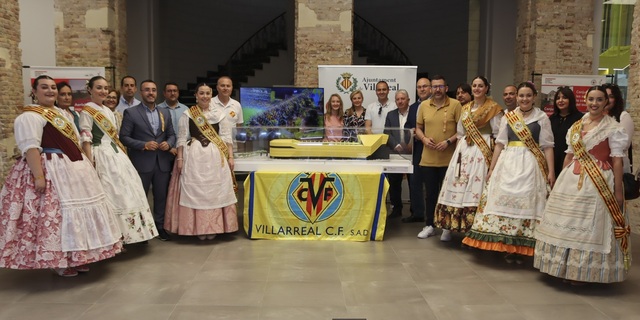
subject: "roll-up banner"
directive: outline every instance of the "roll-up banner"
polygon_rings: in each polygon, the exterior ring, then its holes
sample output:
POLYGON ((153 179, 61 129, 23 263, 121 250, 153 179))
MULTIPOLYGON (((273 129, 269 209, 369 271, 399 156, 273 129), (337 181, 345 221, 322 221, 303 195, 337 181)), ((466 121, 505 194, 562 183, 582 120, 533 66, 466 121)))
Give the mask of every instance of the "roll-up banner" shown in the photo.
POLYGON ((58 83, 65 80, 71 86, 74 105, 77 108, 82 106, 91 100, 87 90, 87 84, 88 80, 95 76, 105 76, 105 67, 59 67, 37 66, 31 66, 23 68, 23 81, 25 92, 24 101, 25 105, 32 103, 30 96, 32 83, 39 75, 47 75, 51 77, 58 83))
POLYGON ((391 101, 395 101, 395 94, 398 89, 405 89, 409 94, 410 100, 410 104, 416 101, 416 96, 417 66, 384 66, 342 65, 318 65, 318 79, 319 87, 324 88, 324 100, 326 104, 330 96, 335 93, 340 94, 344 104, 345 109, 351 108, 350 95, 352 91, 359 90, 363 91, 363 107, 377 101, 376 90, 376 83, 380 81, 387 81, 390 91, 388 96, 391 101))

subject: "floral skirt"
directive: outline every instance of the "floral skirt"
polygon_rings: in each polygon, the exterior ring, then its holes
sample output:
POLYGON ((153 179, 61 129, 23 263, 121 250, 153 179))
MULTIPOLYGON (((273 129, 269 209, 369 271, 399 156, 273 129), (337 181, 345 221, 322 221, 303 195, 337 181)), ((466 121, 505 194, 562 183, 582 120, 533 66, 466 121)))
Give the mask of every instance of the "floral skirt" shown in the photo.
POLYGON ((75 267, 99 261, 112 257, 122 249, 119 230, 95 173, 88 160, 71 162, 66 156, 60 157, 55 155, 49 160, 43 153, 42 162, 46 183, 45 191, 41 194, 35 190, 35 183, 27 162, 22 159, 15 164, 7 176, 0 197, 0 267, 15 269, 35 269, 75 267))

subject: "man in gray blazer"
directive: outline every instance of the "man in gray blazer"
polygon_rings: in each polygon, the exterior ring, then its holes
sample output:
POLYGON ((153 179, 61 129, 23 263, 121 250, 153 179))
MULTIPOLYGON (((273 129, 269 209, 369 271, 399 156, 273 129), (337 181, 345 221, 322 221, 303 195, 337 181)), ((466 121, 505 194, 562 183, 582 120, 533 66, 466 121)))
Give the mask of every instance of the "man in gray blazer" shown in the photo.
POLYGON ((149 189, 153 184, 153 211, 154 219, 159 235, 159 239, 165 241, 170 240, 170 236, 164 229, 164 220, 166 201, 171 171, 171 163, 174 157, 170 150, 176 145, 176 137, 171 116, 168 109, 156 108, 157 86, 152 80, 145 80, 140 85, 142 103, 138 105, 125 110, 120 131, 120 140, 128 149, 128 154, 134 166, 137 170, 141 178, 145 192, 148 193, 149 189))

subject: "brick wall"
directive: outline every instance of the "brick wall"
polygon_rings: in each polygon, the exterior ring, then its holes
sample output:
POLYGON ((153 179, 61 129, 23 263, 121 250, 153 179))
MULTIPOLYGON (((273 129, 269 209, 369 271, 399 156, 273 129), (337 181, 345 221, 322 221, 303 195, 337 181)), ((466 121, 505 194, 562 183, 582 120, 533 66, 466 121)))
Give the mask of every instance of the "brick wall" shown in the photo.
POLYGON ((119 80, 126 72, 127 53, 126 42, 126 19, 125 0, 97 0, 93 1, 73 0, 55 0, 54 5, 56 19, 56 54, 57 66, 78 66, 115 67, 115 75, 113 69, 106 68, 106 77, 110 82, 113 78, 117 88, 119 80))
POLYGON ((318 77, 317 66, 325 64, 351 64, 352 60, 353 44, 352 18, 353 12, 353 0, 296 0, 295 11, 295 53, 294 84, 298 86, 309 86, 314 87, 318 85, 317 79, 318 77))
MULTIPOLYGON (((635 162, 634 169, 637 171, 640 166, 640 135, 640 65, 638 62, 640 58, 640 52, 638 48, 640 44, 640 3, 636 3, 634 8, 630 60, 630 72, 629 76, 627 97, 630 107, 629 111, 635 124, 635 131, 633 139, 634 161, 635 162)), ((628 211, 630 214, 634 234, 640 234, 640 200, 634 200, 629 203, 628 211)))
MULTIPOLYGON (((518 29, 516 41, 516 60, 515 83, 531 79, 531 72, 561 74, 593 74, 593 50, 593 38, 595 34, 595 24, 593 19, 594 1, 566 0, 520 0, 518 11, 518 29)), ((640 57, 640 53, 637 48, 640 44, 640 3, 635 6, 632 39, 631 65, 628 92, 628 99, 632 107, 629 111, 636 125, 636 132, 633 137, 635 147, 634 159, 640 159, 640 146, 637 142, 640 137, 640 93, 640 67, 637 62, 640 57)), ((627 203, 632 226, 634 233, 640 233, 640 200, 635 200, 627 203)), ((541 78, 537 75, 535 83, 539 87, 541 78)), ((639 168, 640 161, 636 160, 635 169, 639 168)))
MULTIPOLYGON (((553 0, 519 0, 516 44, 516 60, 515 83, 531 79, 531 72, 546 74, 592 74, 593 58, 593 52, 592 41, 595 34, 595 25, 593 21, 594 2, 590 1, 570 0, 557 1, 553 0)), ((535 80, 536 85, 540 86, 540 78, 538 75, 535 80)))
POLYGON ((0 15, 0 87, 2 90, 0 97, 0 182, 4 182, 4 177, 14 162, 12 159, 14 152, 15 142, 13 136, 13 122, 18 113, 17 107, 23 105, 22 64, 21 52, 19 45, 21 37, 19 15, 19 7, 18 0, 0 0, 0 7, 2 7, 2 12, 0 15))

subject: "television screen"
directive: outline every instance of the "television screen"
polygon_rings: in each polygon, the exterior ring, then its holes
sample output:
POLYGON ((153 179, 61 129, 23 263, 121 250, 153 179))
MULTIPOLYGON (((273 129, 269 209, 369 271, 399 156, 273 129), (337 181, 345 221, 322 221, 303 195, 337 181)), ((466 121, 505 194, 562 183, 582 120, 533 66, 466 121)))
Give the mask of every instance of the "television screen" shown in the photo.
POLYGON ((283 130, 279 130, 278 138, 315 139, 322 139, 324 122, 324 104, 323 99, 325 91, 321 88, 270 87, 240 87, 240 101, 242 108, 245 127, 260 128, 262 129, 240 131, 243 136, 237 137, 238 140, 256 140, 260 135, 269 134, 261 131, 269 131, 268 127, 290 128, 283 130))

